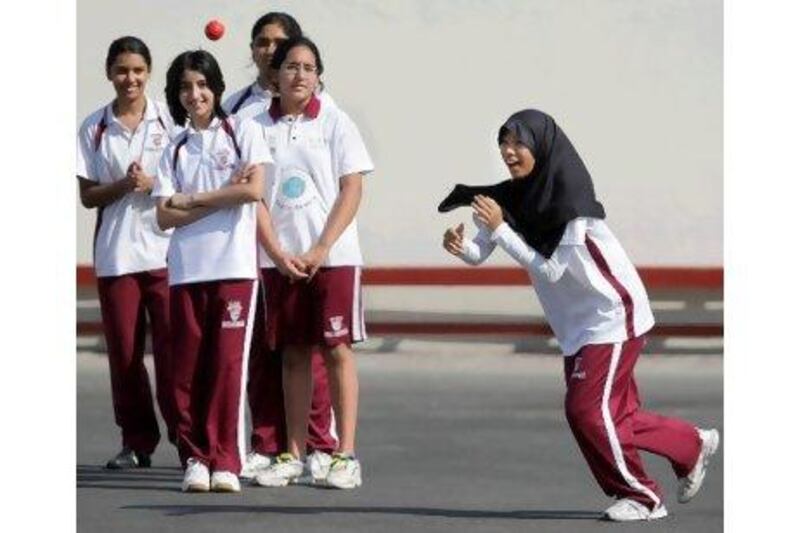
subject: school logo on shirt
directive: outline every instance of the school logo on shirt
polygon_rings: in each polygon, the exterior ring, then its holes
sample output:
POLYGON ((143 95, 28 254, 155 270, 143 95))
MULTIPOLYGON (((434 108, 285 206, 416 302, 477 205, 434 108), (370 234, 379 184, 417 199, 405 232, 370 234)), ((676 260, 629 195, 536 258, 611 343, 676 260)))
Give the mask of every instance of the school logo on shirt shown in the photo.
POLYGON ((570 379, 584 380, 586 377, 586 371, 581 369, 582 357, 578 356, 575 359, 575 363, 571 374, 570 379))
POLYGON ((304 210, 310 205, 314 199, 313 186, 313 181, 310 175, 306 171, 296 167, 282 168, 280 174, 283 178, 279 182, 277 186, 276 204, 279 208, 287 210, 304 210))
POLYGON ((222 320, 222 328, 241 328, 245 326, 245 321, 240 319, 243 307, 240 301, 236 300, 232 300, 227 303, 226 311, 229 317, 229 320, 222 320))
POLYGON ((144 142, 144 151, 154 153, 158 153, 162 151, 164 147, 164 134, 161 132, 154 132, 149 135, 149 140, 146 138, 144 142))
POLYGON ((222 171, 226 170, 234 166, 231 160, 231 154, 230 150, 226 149, 222 149, 212 154, 212 159, 214 163, 215 170, 222 171))
POLYGON ((284 196, 290 199, 296 199, 303 195, 306 187, 304 180, 297 176, 292 176, 282 184, 281 191, 284 196))
POLYGON ((323 332, 326 338, 333 338, 338 337, 349 334, 349 328, 343 328, 343 316, 333 316, 329 317, 329 321, 331 330, 323 332))

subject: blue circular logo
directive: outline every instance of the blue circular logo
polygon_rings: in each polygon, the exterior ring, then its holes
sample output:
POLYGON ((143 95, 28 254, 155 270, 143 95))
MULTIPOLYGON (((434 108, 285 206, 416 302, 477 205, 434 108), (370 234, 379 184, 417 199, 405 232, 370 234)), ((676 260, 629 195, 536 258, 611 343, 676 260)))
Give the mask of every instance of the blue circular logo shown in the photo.
POLYGON ((282 184, 281 191, 284 196, 291 199, 296 199, 300 197, 305 190, 305 183, 303 179, 294 175, 282 184))

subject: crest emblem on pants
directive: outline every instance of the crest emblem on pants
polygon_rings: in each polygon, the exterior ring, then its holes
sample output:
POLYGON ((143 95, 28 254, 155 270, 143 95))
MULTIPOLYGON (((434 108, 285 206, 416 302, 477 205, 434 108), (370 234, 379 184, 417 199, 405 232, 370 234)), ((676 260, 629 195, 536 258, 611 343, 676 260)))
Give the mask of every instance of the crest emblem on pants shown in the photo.
POLYGON ((240 301, 236 300, 232 300, 227 302, 226 312, 229 319, 222 321, 222 328, 240 328, 245 326, 245 321, 240 319, 243 307, 240 301))
POLYGON ((576 356, 574 366, 570 378, 575 379, 582 380, 586 378, 586 371, 583 369, 581 369, 582 357, 580 356, 576 356))
POLYGON ((343 328, 343 316, 333 316, 328 318, 331 330, 323 332, 326 338, 333 338, 338 337, 349 334, 349 328, 343 328))

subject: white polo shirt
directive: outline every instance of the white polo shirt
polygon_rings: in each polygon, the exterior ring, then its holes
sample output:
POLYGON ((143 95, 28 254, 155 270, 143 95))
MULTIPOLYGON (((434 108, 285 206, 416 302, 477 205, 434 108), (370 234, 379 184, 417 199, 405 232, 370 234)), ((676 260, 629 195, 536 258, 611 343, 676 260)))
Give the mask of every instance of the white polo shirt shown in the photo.
MULTIPOLYGON (((108 184, 125 178, 128 168, 132 162, 138 161, 146 174, 154 176, 162 153, 169 142, 174 125, 165 105, 147 97, 144 118, 135 131, 131 131, 115 117, 111 103, 86 117, 79 130, 77 141, 77 176, 102 184, 108 184)), ((97 277, 106 277, 164 268, 170 233, 159 229, 156 221, 155 200, 148 193, 130 192, 113 203, 98 209, 94 246, 94 264, 97 277)))
POLYGON ((635 268, 618 241, 603 220, 592 218, 578 218, 569 223, 559 244, 550 259, 546 259, 532 248, 504 222, 492 233, 482 224, 478 222, 479 232, 474 241, 465 241, 465 250, 462 259, 471 264, 478 264, 487 258, 498 244, 527 270, 547 318, 565 356, 575 355, 584 345, 615 343, 640 336, 653 328, 654 320, 645 288, 635 268))
MULTIPOLYGON (((223 107, 226 113, 235 115, 241 118, 252 118, 268 109, 271 104, 274 95, 268 90, 261 87, 257 81, 241 89, 224 100, 223 107)), ((321 91, 317 96, 322 103, 335 107, 335 102, 326 91, 321 91)))
MULTIPOLYGON (((290 254, 298 255, 306 252, 318 241, 340 191, 340 177, 356 173, 367 174, 375 168, 357 127, 342 110, 319 99, 313 97, 304 113, 298 117, 287 115, 281 116, 278 100, 274 99, 268 111, 260 114, 254 119, 260 126, 264 141, 268 146, 275 162, 275 169, 267 181, 265 200, 282 248, 290 254)), ((333 245, 323 266, 361 266, 363 262, 358 236, 357 224, 355 218, 333 245)), ((273 267, 274 263, 260 246, 259 265, 263 268, 273 267)))
MULTIPOLYGON (((233 174, 244 164, 270 164, 272 159, 258 129, 253 121, 228 117, 233 136, 229 134, 220 119, 214 117, 208 129, 198 131, 190 126, 173 140, 164 152, 158 168, 158 180, 152 196, 168 198, 177 192, 186 194, 213 191, 228 185, 233 174)), ((234 279, 257 279, 256 203, 252 202, 235 207, 220 209, 194 223, 175 229, 168 250, 169 285, 174 285, 207 281, 234 279)))

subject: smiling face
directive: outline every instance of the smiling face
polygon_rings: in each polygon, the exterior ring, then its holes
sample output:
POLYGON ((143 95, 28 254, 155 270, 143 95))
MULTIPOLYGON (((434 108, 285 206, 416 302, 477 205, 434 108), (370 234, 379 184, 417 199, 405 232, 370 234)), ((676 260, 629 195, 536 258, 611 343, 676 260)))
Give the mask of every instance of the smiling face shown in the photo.
POLYGON ((317 64, 315 54, 306 46, 300 45, 294 47, 289 51, 278 72, 278 84, 281 100, 293 106, 303 106, 308 102, 319 84, 319 76, 317 70, 317 64))
POLYGON ((144 97, 144 91, 150 75, 150 70, 144 57, 137 53, 125 52, 117 55, 107 72, 107 77, 112 83, 118 99, 130 102, 132 102, 144 97))
POLYGON ((213 115, 215 98, 214 93, 208 85, 206 78, 203 74, 197 71, 187 69, 183 71, 180 86, 179 98, 181 104, 187 112, 192 124, 196 128, 202 128, 207 127, 210 123, 213 115))
POLYGON ((277 23, 271 23, 263 26, 260 32, 256 35, 251 44, 251 48, 252 58, 259 71, 259 79, 267 81, 270 77, 270 64, 274 53, 280 43, 289 37, 281 25, 277 23))
POLYGON ((535 159, 532 152, 526 145, 522 143, 514 133, 509 131, 502 138, 499 146, 501 157, 508 168, 510 174, 513 179, 518 179, 526 177, 532 173, 535 165, 535 159))

